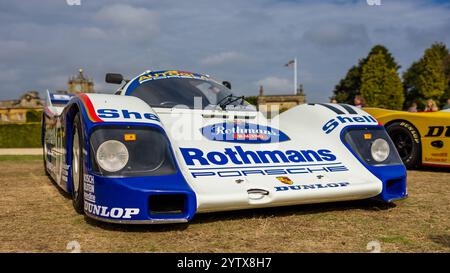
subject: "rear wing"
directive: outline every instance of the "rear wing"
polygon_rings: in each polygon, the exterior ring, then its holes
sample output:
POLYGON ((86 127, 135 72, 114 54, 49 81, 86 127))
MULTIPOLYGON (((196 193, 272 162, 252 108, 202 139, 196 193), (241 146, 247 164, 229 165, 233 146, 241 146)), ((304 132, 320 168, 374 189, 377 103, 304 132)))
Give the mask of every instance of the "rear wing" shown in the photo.
POLYGON ((66 94, 56 93, 52 93, 47 90, 47 95, 46 102, 47 106, 62 107, 69 102, 72 97, 74 97, 74 95, 72 94, 66 94))
POLYGON ((46 102, 46 106, 44 110, 47 115, 51 117, 56 115, 57 116, 61 114, 65 106, 70 100, 75 95, 70 94, 52 93, 47 90, 46 102))

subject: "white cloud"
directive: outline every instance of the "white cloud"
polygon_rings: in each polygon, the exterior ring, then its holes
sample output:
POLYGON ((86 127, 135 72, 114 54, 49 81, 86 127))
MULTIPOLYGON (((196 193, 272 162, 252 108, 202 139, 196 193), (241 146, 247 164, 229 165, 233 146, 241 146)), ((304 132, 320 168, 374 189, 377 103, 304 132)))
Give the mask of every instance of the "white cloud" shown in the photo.
POLYGON ((98 20, 102 20, 120 27, 139 27, 154 26, 159 15, 155 12, 144 8, 139 8, 128 5, 122 4, 114 4, 112 5, 107 5, 100 9, 96 16, 98 20))
POLYGON ((293 82, 287 79, 271 76, 258 81, 257 83, 259 86, 263 86, 265 94, 271 94, 269 93, 278 94, 289 94, 293 92, 293 82))
MULTIPOLYGON (((60 74, 54 74, 45 78, 37 80, 38 83, 42 85, 48 85, 51 83, 60 83, 59 86, 51 88, 49 87, 47 88, 51 91, 62 90, 66 89, 69 76, 68 75, 60 74)), ((75 75, 75 70, 74 73, 75 75)))
POLYGON ((68 77, 82 67, 100 89, 110 88, 111 93, 117 86, 103 85, 105 72, 120 72, 127 76, 132 76, 146 69, 176 68, 210 74, 216 78, 231 81, 236 94, 256 95, 260 81, 268 93, 292 93, 292 70, 282 65, 295 56, 299 61, 299 80, 304 86, 308 101, 324 101, 330 96, 333 88, 350 67, 367 54, 375 43, 385 44, 404 69, 420 57, 424 49, 436 41, 441 41, 450 46, 450 36, 446 34, 450 28, 450 6, 433 1, 419 0, 404 1, 398 0, 383 1, 383 5, 378 7, 368 6, 365 0, 291 1, 268 0, 258 1, 226 0, 196 0, 194 5, 191 1, 167 0, 133 0, 127 1, 111 0, 84 1, 81 7, 69 7, 64 1, 43 0, 39 1, 9 1, 0 5, 0 70, 5 71, 12 67, 16 70, 0 83, 0 99, 16 98, 26 90, 64 87, 68 77))
POLYGON ((310 29, 304 33, 304 39, 315 44, 315 45, 329 47, 352 45, 367 45, 370 40, 365 26, 361 24, 344 24, 340 25, 332 24, 325 24, 310 29))
POLYGON ((96 27, 85 27, 80 30, 80 35, 83 37, 91 39, 99 39, 97 40, 105 39, 109 38, 109 36, 103 29, 96 27))
MULTIPOLYGON (((99 25, 102 25, 110 37, 117 40, 132 38, 130 39, 149 40, 159 32, 159 14, 155 11, 144 8, 121 4, 114 4, 110 5, 106 5, 97 12, 94 16, 99 25)), ((91 28, 91 32, 95 30, 97 28, 91 28)))
POLYGON ((0 74, 0 81, 4 82, 5 81, 15 81, 20 80, 19 73, 19 72, 17 69, 12 68, 3 70, 2 71, 0 74))
POLYGON ((0 60, 1 62, 12 61, 16 60, 16 59, 28 54, 29 53, 33 52, 33 47, 32 45, 28 45, 26 42, 18 40, 1 40, 0 43, 0 60))
POLYGON ((213 55, 208 56, 201 60, 200 64, 208 66, 220 65, 226 63, 236 62, 241 60, 243 59, 243 55, 237 52, 230 51, 228 52, 223 52, 213 55))

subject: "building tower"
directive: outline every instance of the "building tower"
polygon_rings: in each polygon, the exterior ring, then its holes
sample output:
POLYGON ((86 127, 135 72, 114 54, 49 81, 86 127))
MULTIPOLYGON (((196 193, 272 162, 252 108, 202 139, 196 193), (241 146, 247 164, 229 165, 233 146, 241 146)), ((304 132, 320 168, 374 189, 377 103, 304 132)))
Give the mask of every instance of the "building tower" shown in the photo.
POLYGON ((91 93, 95 92, 94 89, 94 83, 92 78, 86 78, 83 73, 83 69, 79 69, 78 74, 69 78, 68 83, 68 93, 76 94, 83 93, 91 93))

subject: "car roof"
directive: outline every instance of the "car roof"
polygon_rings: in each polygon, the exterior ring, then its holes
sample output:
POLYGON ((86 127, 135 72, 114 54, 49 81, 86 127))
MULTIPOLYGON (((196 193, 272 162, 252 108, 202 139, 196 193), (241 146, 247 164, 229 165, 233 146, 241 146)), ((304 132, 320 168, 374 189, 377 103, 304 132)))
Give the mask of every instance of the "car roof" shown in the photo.
POLYGON ((146 82, 156 80, 160 80, 174 78, 200 79, 205 80, 213 80, 209 75, 196 73, 192 72, 177 70, 159 70, 157 71, 147 70, 131 80, 123 87, 122 92, 123 95, 130 95, 137 87, 146 82))

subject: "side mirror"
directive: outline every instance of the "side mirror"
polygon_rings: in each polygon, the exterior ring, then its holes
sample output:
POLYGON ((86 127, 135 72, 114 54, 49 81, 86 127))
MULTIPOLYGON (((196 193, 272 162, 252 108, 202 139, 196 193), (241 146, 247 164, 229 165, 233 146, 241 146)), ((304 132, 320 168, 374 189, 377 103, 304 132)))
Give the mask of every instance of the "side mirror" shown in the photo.
POLYGON ((124 79, 122 74, 114 73, 107 73, 105 77, 105 81, 106 83, 117 84, 121 84, 124 79))
POLYGON ((227 81, 223 81, 222 84, 229 89, 231 89, 231 83, 227 81))

